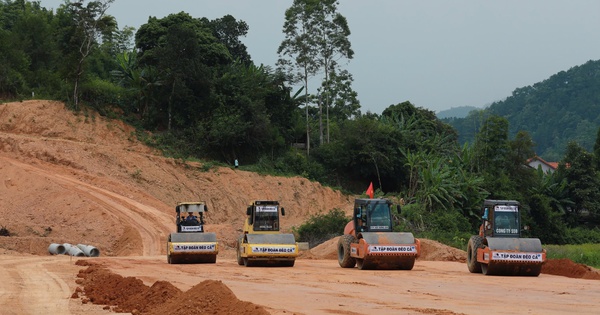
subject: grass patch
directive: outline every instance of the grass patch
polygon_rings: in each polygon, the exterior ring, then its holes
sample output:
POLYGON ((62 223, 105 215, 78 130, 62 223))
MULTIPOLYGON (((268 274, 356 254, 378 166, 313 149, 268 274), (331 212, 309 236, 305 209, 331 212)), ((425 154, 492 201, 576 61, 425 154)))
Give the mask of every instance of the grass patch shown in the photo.
POLYGON ((132 178, 136 180, 137 182, 141 182, 142 178, 142 171, 140 169, 136 169, 133 173, 130 174, 132 178))
POLYGON ((567 258, 577 263, 584 264, 596 268, 600 268, 600 244, 579 244, 575 245, 543 245, 547 252, 547 258, 552 259, 556 259, 567 258))

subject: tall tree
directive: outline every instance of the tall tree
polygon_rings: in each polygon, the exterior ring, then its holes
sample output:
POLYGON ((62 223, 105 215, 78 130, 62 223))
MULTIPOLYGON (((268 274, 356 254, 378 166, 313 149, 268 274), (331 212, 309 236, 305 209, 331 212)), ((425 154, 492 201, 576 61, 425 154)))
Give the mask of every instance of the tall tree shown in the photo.
MULTIPOLYGON (((324 80, 326 83, 323 87, 326 92, 318 102, 319 108, 319 118, 322 122, 322 105, 329 106, 330 86, 329 80, 331 71, 337 69, 338 61, 343 58, 352 59, 354 53, 348 38, 350 32, 346 18, 337 12, 338 0, 295 0, 290 8, 286 9, 284 28, 285 37, 278 49, 279 56, 278 65, 287 72, 291 74, 289 79, 294 83, 303 81, 305 90, 307 137, 307 152, 310 153, 310 137, 308 104, 308 79, 321 71, 325 76, 324 80)), ((320 142, 323 143, 323 128, 321 122, 319 126, 320 142)))
POLYGON ((76 67, 73 94, 73 101, 76 108, 79 102, 79 86, 80 80, 84 71, 84 62, 99 42, 102 36, 106 36, 107 32, 105 31, 107 27, 116 29, 116 23, 113 16, 106 16, 106 12, 114 0, 91 1, 86 3, 86 0, 78 0, 73 2, 66 0, 66 9, 71 13, 77 28, 80 37, 79 48, 79 59, 76 67))
POLYGON ((310 23, 310 13, 317 9, 318 1, 310 1, 295 0, 292 6, 286 10, 283 30, 285 38, 278 49, 279 58, 277 62, 278 67, 285 73, 289 74, 289 80, 292 84, 300 82, 304 83, 306 123, 306 143, 307 155, 310 155, 309 105, 308 88, 308 80, 318 72, 318 65, 315 58, 317 54, 316 49, 316 43, 312 33, 312 26, 310 23))
MULTIPOLYGON (((321 10, 316 12, 314 20, 315 21, 318 58, 317 62, 324 74, 325 90, 326 93, 319 104, 321 113, 321 104, 325 104, 326 110, 327 142, 329 142, 329 108, 332 100, 333 92, 329 82, 332 78, 332 74, 339 72, 341 61, 347 59, 353 59, 354 52, 351 48, 351 43, 348 38, 351 33, 346 18, 337 12, 338 0, 326 0, 318 2, 322 5, 321 10)), ((353 77, 346 72, 345 74, 347 87, 349 87, 353 77)), ((320 124, 320 140, 323 144, 323 131, 322 124, 320 124)), ((341 77, 333 77, 337 80, 341 77)), ((320 115, 320 120, 322 119, 322 115, 320 115)))

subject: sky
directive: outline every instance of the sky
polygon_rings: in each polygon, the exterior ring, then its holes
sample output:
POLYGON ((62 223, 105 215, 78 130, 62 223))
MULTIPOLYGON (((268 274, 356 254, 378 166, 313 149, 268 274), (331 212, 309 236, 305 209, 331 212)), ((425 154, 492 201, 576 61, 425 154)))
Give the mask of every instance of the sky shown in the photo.
MULTIPOLYGON (((353 59, 342 66, 354 76, 353 88, 358 94, 362 112, 380 113, 389 106, 408 101, 417 106, 437 112, 460 106, 482 107, 509 97, 515 89, 540 82, 559 72, 600 58, 600 0, 510 0, 494 1, 472 0, 378 0, 374 1, 352 0, 341 0, 337 11, 347 18, 351 33, 349 39, 355 54, 353 59)), ((116 18, 120 28, 131 26, 138 29, 150 16, 160 18, 183 11, 196 18, 216 19, 228 14, 247 23, 249 27, 248 35, 241 39, 255 63, 274 67, 278 58, 277 49, 284 38, 283 29, 285 10, 292 5, 293 0, 115 0, 107 12, 116 18)), ((41 5, 49 9, 57 9, 64 0, 40 0, 41 5)), ((316 77, 308 82, 308 91, 314 94, 321 81, 316 77)))

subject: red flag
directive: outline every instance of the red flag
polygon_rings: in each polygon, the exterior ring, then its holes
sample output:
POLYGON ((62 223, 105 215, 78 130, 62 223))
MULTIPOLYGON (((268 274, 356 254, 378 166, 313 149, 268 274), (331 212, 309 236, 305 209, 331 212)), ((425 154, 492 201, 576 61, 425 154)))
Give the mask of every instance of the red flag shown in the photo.
POLYGON ((374 191, 372 182, 371 182, 366 192, 366 193, 372 200, 374 197, 374 191))

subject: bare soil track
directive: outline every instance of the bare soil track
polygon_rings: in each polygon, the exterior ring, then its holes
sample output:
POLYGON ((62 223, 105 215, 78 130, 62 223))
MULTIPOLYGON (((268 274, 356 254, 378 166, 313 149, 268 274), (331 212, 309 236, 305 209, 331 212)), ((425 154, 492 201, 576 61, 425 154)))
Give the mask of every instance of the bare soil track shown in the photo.
POLYGON ((298 225, 311 215, 337 208, 350 213, 352 198, 300 177, 284 178, 260 175, 230 168, 214 168, 206 171, 198 164, 166 158, 136 140, 132 128, 119 121, 106 119, 90 111, 69 112, 62 103, 45 100, 0 104, 0 225, 12 234, 0 238, 0 314, 107 314, 118 312, 137 314, 477 314, 484 311, 489 314, 597 314, 600 306, 600 283, 597 270, 568 261, 550 261, 539 277, 490 277, 469 273, 464 262, 465 252, 422 239, 424 252, 412 271, 363 271, 340 268, 336 260, 335 238, 304 253, 293 268, 246 268, 237 264, 232 249, 244 219, 245 205, 252 199, 277 199, 286 209, 287 216, 282 219, 282 227, 287 230, 298 225), (177 201, 205 200, 209 207, 207 230, 216 232, 221 250, 216 264, 170 265, 165 262, 165 237, 174 229, 173 208, 177 201), (46 251, 51 243, 91 244, 101 249, 101 257, 79 258, 61 255, 53 256, 46 251))

